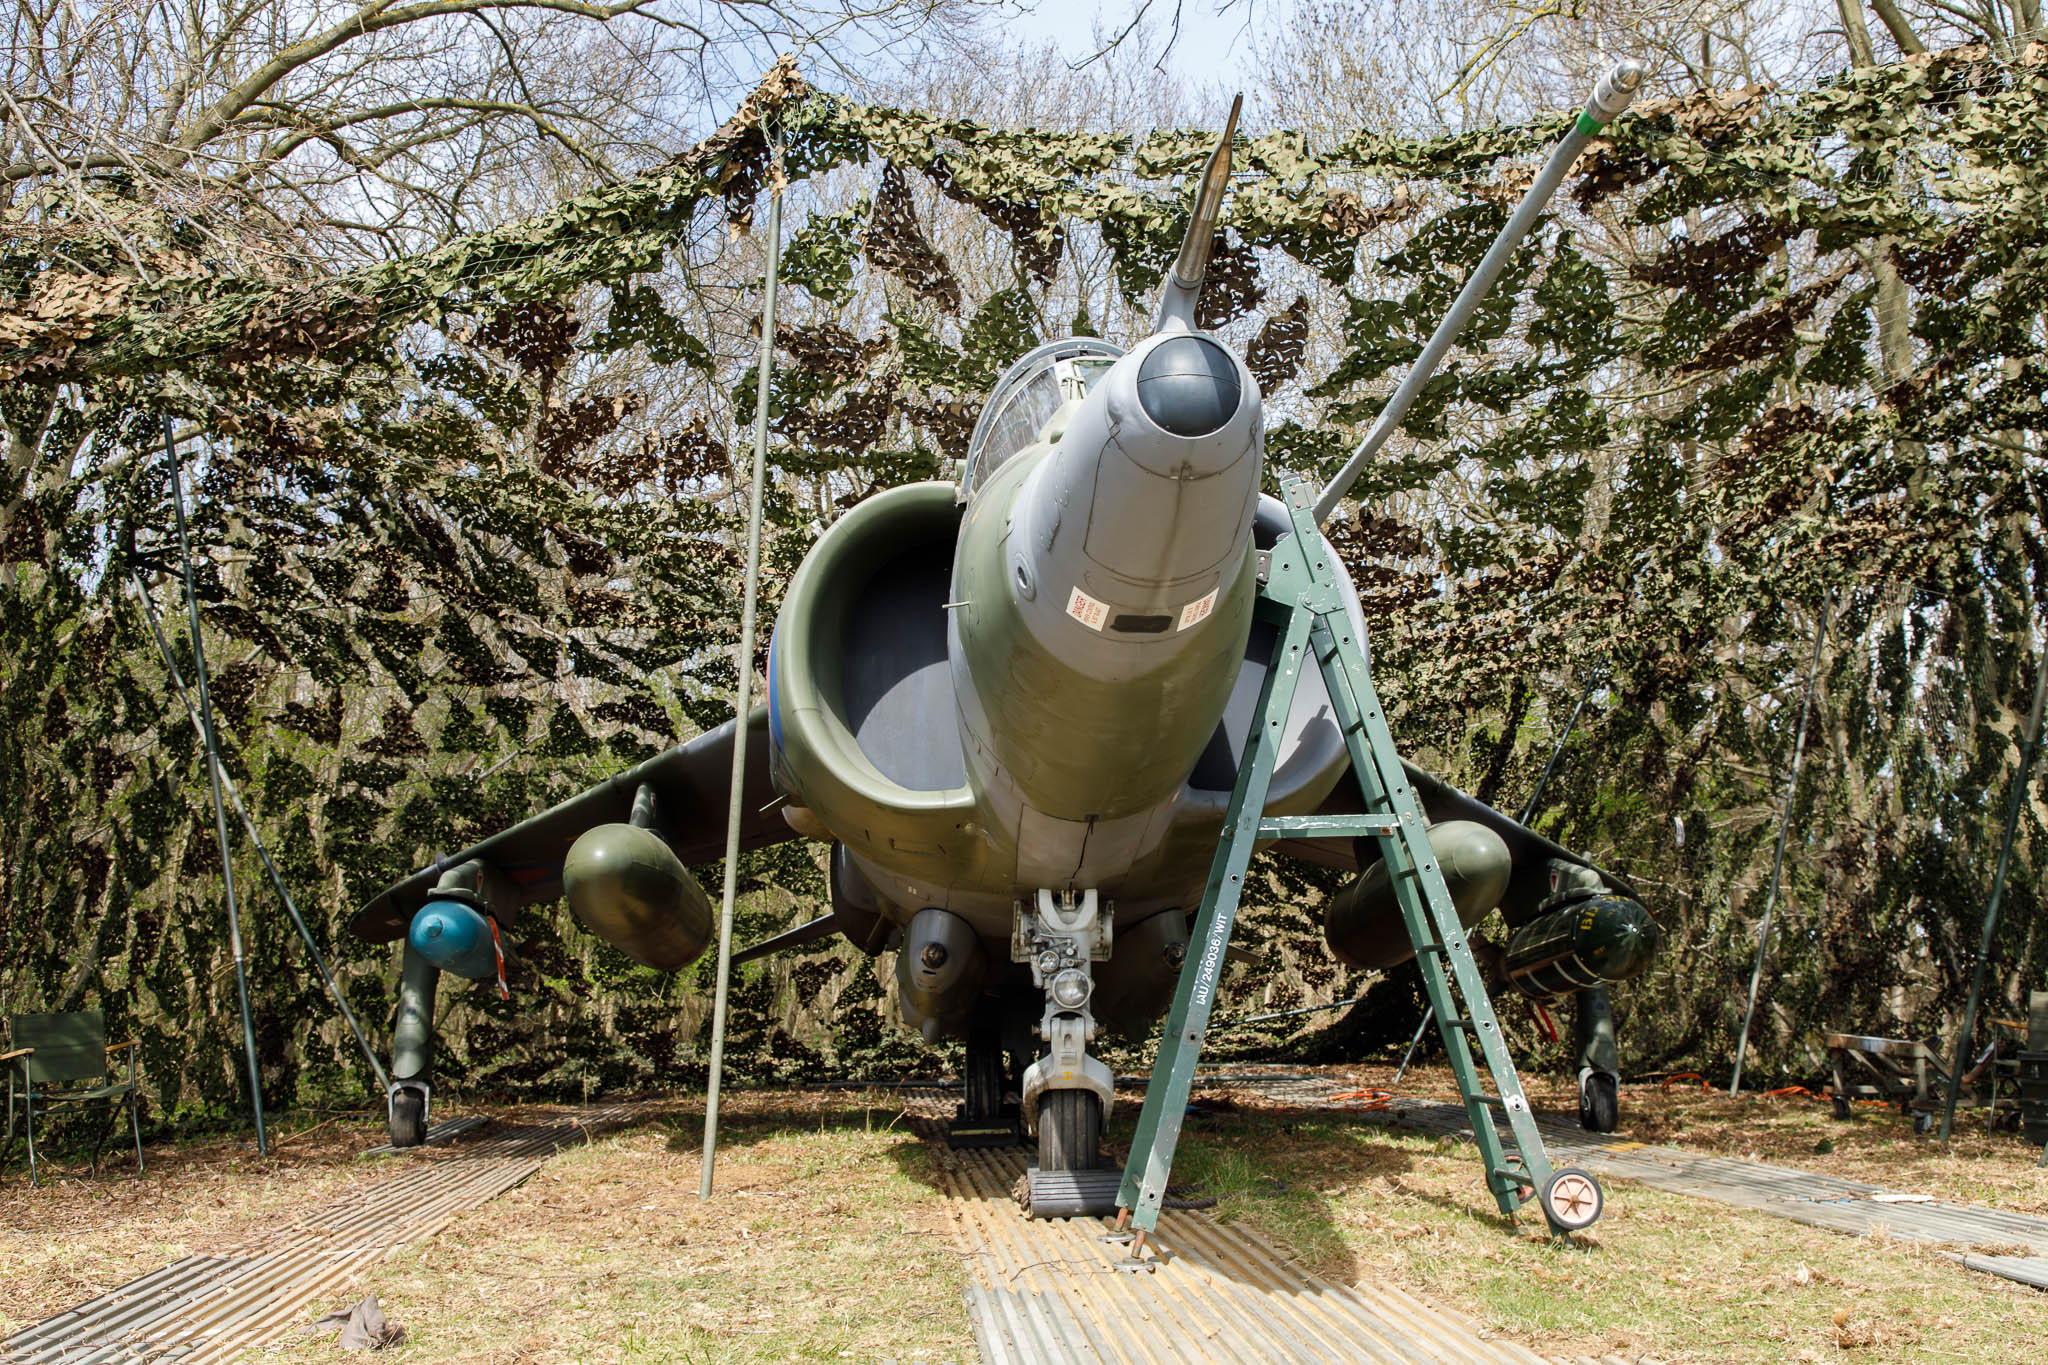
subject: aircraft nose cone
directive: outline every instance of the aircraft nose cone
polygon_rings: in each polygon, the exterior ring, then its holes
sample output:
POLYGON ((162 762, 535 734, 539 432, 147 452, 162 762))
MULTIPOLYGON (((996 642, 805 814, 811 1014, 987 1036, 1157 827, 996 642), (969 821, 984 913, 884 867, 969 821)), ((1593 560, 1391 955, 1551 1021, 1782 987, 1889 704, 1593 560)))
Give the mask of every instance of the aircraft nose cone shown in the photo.
POLYGON ((1150 352, 1140 366, 1136 390, 1145 415, 1162 430, 1187 439, 1207 436, 1223 428, 1239 408, 1242 395, 1237 366, 1223 348, 1205 337, 1186 335, 1165 341, 1150 352))

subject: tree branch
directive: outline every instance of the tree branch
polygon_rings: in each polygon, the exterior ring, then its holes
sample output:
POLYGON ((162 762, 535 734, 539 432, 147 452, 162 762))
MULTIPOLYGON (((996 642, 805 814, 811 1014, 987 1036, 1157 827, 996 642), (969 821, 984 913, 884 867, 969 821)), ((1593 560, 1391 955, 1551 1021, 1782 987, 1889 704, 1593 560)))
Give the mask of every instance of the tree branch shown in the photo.
MULTIPOLYGON (((373 0, 348 19, 280 51, 214 103, 173 141, 174 148, 189 155, 220 135, 241 114, 291 73, 360 37, 442 16, 475 14, 494 9, 537 9, 568 14, 602 23, 627 14, 642 14, 651 0, 622 0, 614 4, 591 4, 578 0, 431 0, 395 8, 396 0, 373 0)), ((658 16, 645 15, 659 23, 658 16)))
POLYGON ((1894 0, 1871 0, 1872 8, 1892 36, 1902 52, 1908 55, 1916 55, 1926 52, 1927 48, 1897 7, 1894 0))

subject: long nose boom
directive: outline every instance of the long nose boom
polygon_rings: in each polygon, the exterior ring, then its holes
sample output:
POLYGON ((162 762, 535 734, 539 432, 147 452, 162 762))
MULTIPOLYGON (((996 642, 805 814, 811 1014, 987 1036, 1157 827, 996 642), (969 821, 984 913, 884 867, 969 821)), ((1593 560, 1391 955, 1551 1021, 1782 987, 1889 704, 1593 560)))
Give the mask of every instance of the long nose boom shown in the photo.
POLYGON ((1175 261, 1163 285, 1153 324, 1154 333, 1171 330, 1194 330, 1200 294, 1232 168, 1232 143, 1242 103, 1242 94, 1235 97, 1226 125, 1204 168, 1193 214, 1175 261))

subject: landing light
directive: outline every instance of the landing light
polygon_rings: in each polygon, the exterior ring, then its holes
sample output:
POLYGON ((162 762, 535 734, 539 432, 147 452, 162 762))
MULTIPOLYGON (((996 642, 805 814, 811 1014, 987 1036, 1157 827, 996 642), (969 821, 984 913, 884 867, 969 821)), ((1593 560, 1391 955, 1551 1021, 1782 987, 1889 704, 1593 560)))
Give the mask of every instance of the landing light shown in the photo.
POLYGON ((1051 986, 1051 994, 1056 1004, 1065 1010, 1079 1010, 1087 1001, 1091 991, 1091 983, 1087 974, 1079 969, 1070 968, 1060 972, 1054 979, 1051 986))

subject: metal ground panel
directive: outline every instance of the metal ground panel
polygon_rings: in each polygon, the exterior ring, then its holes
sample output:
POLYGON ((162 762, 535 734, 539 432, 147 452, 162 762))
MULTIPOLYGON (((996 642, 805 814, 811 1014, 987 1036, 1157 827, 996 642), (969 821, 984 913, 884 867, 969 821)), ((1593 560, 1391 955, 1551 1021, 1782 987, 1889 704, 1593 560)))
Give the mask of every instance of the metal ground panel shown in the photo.
MULTIPOLYGON (((446 1143, 455 1137, 480 1127, 490 1122, 489 1116, 469 1115, 433 1124, 427 1131, 422 1145, 429 1146, 446 1143)), ((402 1150, 387 1142, 364 1151, 359 1155, 366 1157, 398 1154, 402 1150)))
POLYGON ((25 1329, 0 1343, 0 1359, 11 1365, 130 1365, 144 1361, 199 1365, 222 1365, 248 1349, 272 1341, 354 1294, 375 1263, 523 1182, 559 1149, 653 1111, 646 1106, 616 1105, 577 1111, 560 1122, 502 1127, 488 1137, 441 1149, 371 1189, 318 1207, 227 1255, 190 1256, 25 1329))
POLYGON ((1125 1246, 1102 1240, 1111 1227, 1105 1219, 1029 1220, 1010 1195, 1026 1166, 1020 1150, 982 1149, 942 1154, 939 1185, 972 1274, 965 1297, 976 1340, 987 1365, 1174 1365, 1178 1362, 1373 1362, 1377 1365, 1544 1365, 1542 1358, 1514 1342, 1491 1336, 1467 1319, 1422 1302, 1392 1285, 1345 1287, 1311 1276, 1254 1234, 1192 1211, 1166 1211, 1146 1248, 1152 1271, 1128 1271, 1125 1246))
POLYGON ((2048 1257, 1991 1256, 1967 1254, 1959 1258, 1966 1267, 2017 1281, 2041 1289, 2048 1289, 2048 1257))

